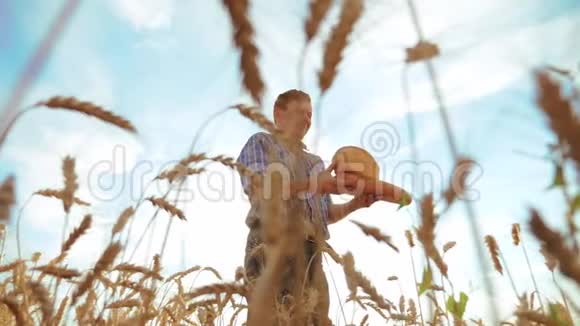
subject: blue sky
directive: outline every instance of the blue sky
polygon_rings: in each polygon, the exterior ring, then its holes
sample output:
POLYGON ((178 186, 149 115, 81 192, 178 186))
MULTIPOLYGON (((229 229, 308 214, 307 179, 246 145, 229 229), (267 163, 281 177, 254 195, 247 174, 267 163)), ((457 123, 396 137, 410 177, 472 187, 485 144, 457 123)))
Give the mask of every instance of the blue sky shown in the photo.
MULTIPOLYGON (((95 244, 105 245, 114 218, 136 197, 126 185, 140 186, 133 177, 150 166, 154 169, 144 177, 150 180, 161 168, 185 155, 196 132, 205 126, 196 150, 236 157, 247 138, 259 129, 232 111, 206 124, 206 118, 229 105, 250 100, 241 87, 237 52, 232 43, 229 19, 220 1, 184 0, 83 1, 24 102, 23 106, 54 95, 74 96, 97 103, 131 120, 140 132, 137 138, 75 113, 38 111, 25 115, 16 125, 0 152, 0 176, 16 174, 19 208, 35 189, 61 186, 60 163, 67 153, 76 157, 80 184, 79 196, 95 203, 90 210, 78 209, 71 216, 71 225, 77 224, 86 212, 94 213, 97 225, 71 257, 73 263, 85 266, 98 255, 95 244), (122 146, 126 166, 116 165, 110 176, 122 195, 103 202, 94 201, 95 188, 94 169, 103 160, 113 160, 115 146, 122 146)), ((435 62, 459 151, 475 159, 483 172, 474 185, 480 196, 474 203, 482 233, 494 233, 509 260, 519 262, 509 266, 514 274, 527 273, 521 252, 510 244, 510 224, 516 222, 525 223, 530 205, 540 209, 552 225, 562 226, 562 195, 544 190, 550 182, 554 168, 547 162, 516 153, 521 150, 540 156, 546 154, 546 145, 554 139, 534 102, 533 68, 546 63, 577 71, 580 45, 576 40, 580 27, 580 7, 576 1, 517 0, 513 1, 469 1, 446 0, 436 2, 416 1, 426 36, 441 47, 442 55, 435 62)), ((396 167, 411 157, 402 85, 404 49, 417 42, 404 1, 366 1, 365 13, 357 25, 332 88, 321 99, 316 77, 321 65, 322 46, 339 12, 336 4, 307 52, 303 89, 310 93, 315 104, 322 100, 322 135, 317 153, 327 162, 336 149, 345 145, 365 146, 360 140, 375 122, 388 122, 396 131, 397 152, 379 161, 383 178, 397 183, 396 167)), ((212 265, 231 279, 236 266, 241 265, 247 228, 243 223, 249 203, 240 195, 237 175, 212 164, 213 178, 192 181, 197 200, 182 204, 188 215, 188 223, 175 223, 165 263, 168 272, 191 264, 212 265), (233 200, 212 201, 202 196, 220 183, 233 194, 233 200)), ((303 26, 307 1, 252 1, 251 17, 255 26, 260 68, 266 87, 263 110, 269 117, 276 94, 297 86, 297 63, 304 44, 303 26)), ((60 7, 62 1, 1 1, 0 10, 0 101, 4 104, 18 76, 60 7)), ((364 236, 347 221, 331 227, 331 244, 340 252, 353 251, 358 265, 392 301, 398 299, 398 288, 385 280, 389 275, 398 274, 407 293, 413 293, 407 256, 396 256, 364 236)), ((414 65, 406 69, 420 158, 437 165, 446 179, 453 164, 424 65, 414 65)), ((463 205, 459 203, 441 220, 437 230, 438 242, 457 240, 459 245, 448 254, 451 278, 457 288, 467 291, 473 284, 472 300, 467 315, 484 316, 476 300, 484 300, 479 269, 475 262, 463 205)), ((63 217, 60 203, 35 197, 23 211, 23 247, 26 254, 41 250, 48 254, 57 252, 63 217)), ((397 212, 392 204, 378 203, 349 217, 381 228, 404 247, 403 233, 417 216, 415 205, 397 212)), ((535 272, 543 282, 550 278, 531 238, 527 236, 535 272)), ((324 267, 333 274, 342 299, 346 298, 346 288, 340 270, 330 262, 324 267)), ((136 227, 142 230, 153 209, 145 204, 139 209, 136 227)), ((152 246, 159 247, 168 216, 160 216, 152 246)), ((509 285, 506 278, 490 274, 500 290, 509 285)), ((496 301, 513 300, 511 292, 502 290, 496 301)), ((517 280, 520 289, 531 289, 531 283, 524 277, 517 280)), ((315 130, 311 130, 305 142, 312 146, 315 130)), ((14 246, 7 246, 9 258, 15 256, 14 246)), ((548 282, 545 291, 552 296, 556 293, 548 282)), ((501 312, 506 317, 512 307, 506 304, 501 312)))

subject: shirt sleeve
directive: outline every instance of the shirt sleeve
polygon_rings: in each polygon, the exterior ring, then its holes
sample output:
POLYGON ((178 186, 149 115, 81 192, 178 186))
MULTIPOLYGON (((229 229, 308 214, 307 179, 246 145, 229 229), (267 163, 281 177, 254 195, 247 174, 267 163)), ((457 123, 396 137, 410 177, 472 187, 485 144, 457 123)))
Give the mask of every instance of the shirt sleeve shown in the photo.
POLYGON ((325 204, 329 212, 329 209, 332 204, 332 200, 330 194, 327 193, 323 195, 322 198, 323 203, 325 204))
MULTIPOLYGON (((316 174, 321 172, 325 170, 327 168, 326 167, 322 159, 318 157, 318 158, 315 159, 315 162, 312 169, 312 172, 316 174)), ((331 199, 330 194, 326 193, 321 196, 324 211, 326 212, 324 213, 328 212, 329 208, 332 203, 331 199)))
MULTIPOLYGON (((329 193, 326 193, 322 195, 322 203, 325 208, 325 216, 326 218, 330 217, 328 215, 330 211, 330 207, 332 204, 332 202, 331 197, 329 193)), ((322 170, 326 169, 326 168, 322 160, 319 162, 321 162, 322 170)))
MULTIPOLYGON (((250 137, 242 149, 237 159, 237 162, 243 164, 255 173, 263 174, 267 167, 267 163, 266 146, 264 138, 259 132, 250 137)), ((249 196, 250 180, 247 176, 240 175, 242 185, 245 193, 249 196)))

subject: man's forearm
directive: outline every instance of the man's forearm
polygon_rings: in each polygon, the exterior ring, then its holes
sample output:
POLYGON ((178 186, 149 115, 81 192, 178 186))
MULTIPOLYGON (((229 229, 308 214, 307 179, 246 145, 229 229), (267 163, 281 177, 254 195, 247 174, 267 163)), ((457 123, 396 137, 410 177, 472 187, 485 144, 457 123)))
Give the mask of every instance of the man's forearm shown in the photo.
POLYGON ((353 206, 352 202, 348 202, 343 204, 334 204, 330 205, 329 210, 329 219, 328 224, 332 224, 337 222, 341 220, 347 216, 355 210, 357 208, 353 206))
POLYGON ((294 197, 299 194, 303 192, 310 191, 314 191, 316 190, 316 186, 317 185, 313 184, 313 179, 305 179, 301 180, 297 180, 290 183, 290 196, 294 197))
MULTIPOLYGON (((299 194, 307 192, 318 192, 316 181, 312 179, 301 179, 303 180, 298 180, 290 182, 291 183, 282 184, 282 198, 284 199, 297 198, 299 194)), ((260 193, 264 194, 264 189, 269 188, 264 186, 266 188, 261 189, 260 193)))

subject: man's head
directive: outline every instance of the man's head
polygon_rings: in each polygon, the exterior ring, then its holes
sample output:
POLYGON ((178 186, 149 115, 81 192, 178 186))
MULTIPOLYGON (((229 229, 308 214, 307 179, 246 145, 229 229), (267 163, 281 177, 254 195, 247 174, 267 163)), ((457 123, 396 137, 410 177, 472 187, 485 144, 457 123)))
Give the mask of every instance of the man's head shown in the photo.
POLYGON ((274 120, 277 127, 285 134, 301 141, 308 131, 311 125, 312 110, 310 97, 307 93, 294 89, 292 89, 278 95, 274 105, 274 120))

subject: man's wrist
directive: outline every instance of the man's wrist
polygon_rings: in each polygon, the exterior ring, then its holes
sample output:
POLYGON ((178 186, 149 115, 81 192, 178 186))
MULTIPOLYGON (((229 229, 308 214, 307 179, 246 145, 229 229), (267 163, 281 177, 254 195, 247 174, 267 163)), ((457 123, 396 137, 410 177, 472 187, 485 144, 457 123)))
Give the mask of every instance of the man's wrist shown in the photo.
POLYGON ((347 202, 346 206, 345 204, 346 212, 348 214, 360 208, 358 204, 357 206, 357 203, 354 198, 347 202))
POLYGON ((318 176, 315 178, 309 180, 315 184, 310 184, 310 189, 313 189, 315 193, 320 194, 324 194, 326 189, 325 190, 323 179, 319 176, 318 176))

